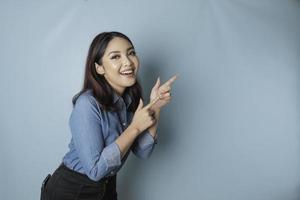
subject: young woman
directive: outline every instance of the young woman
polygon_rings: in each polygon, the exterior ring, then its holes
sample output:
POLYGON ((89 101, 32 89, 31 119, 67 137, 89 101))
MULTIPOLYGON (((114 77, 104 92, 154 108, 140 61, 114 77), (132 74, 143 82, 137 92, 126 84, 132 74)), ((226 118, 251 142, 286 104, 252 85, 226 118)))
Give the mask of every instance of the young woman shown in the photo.
POLYGON ((159 78, 151 91, 150 99, 150 103, 144 106, 141 88, 137 80, 137 75, 139 67, 139 61, 132 43, 128 37, 119 32, 103 32, 95 37, 90 46, 86 62, 85 74, 83 87, 81 91, 73 97, 73 109, 69 120, 69 124, 72 136, 69 146, 69 151, 65 154, 59 167, 55 170, 53 174, 46 177, 42 185, 41 195, 41 199, 46 200, 117 200, 116 183, 116 175, 126 160, 131 150, 138 158, 148 158, 151 154, 157 139, 157 128, 161 108, 170 102, 171 98, 171 85, 178 76, 174 76, 161 86, 159 78))

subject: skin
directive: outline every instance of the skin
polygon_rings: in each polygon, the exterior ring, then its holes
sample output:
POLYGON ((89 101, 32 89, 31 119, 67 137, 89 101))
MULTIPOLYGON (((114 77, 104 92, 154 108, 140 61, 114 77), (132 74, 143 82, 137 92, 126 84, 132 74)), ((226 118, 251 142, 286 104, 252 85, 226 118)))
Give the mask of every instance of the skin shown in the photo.
MULTIPOLYGON (((95 63, 95 67, 98 74, 102 75, 114 89, 118 95, 122 96, 126 88, 135 84, 139 67, 139 60, 132 45, 125 39, 119 37, 115 37, 109 42, 102 58, 102 65, 95 63), (120 73, 131 68, 133 71, 133 76, 122 76, 120 73)), ((144 106, 143 100, 140 100, 137 110, 135 112, 131 123, 128 127, 115 141, 121 152, 121 156, 124 156, 138 135, 148 128, 151 135, 155 138, 157 137, 157 133, 158 121, 161 109, 163 107, 169 103, 171 99, 171 94, 170 92, 172 83, 177 79, 178 75, 175 75, 162 85, 160 83, 160 79, 158 78, 151 91, 149 104, 144 106)))

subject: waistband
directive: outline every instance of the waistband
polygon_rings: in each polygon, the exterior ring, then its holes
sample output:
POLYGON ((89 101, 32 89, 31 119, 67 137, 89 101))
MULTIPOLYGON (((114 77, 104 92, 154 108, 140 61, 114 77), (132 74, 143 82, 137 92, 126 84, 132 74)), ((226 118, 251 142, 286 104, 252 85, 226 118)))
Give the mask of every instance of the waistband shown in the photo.
POLYGON ((62 172, 77 181, 78 181, 82 182, 86 184, 95 185, 101 185, 105 183, 106 184, 110 181, 116 179, 116 175, 102 178, 98 181, 91 180, 87 175, 80 173, 71 169, 64 165, 64 163, 61 163, 57 169, 58 172, 62 172))

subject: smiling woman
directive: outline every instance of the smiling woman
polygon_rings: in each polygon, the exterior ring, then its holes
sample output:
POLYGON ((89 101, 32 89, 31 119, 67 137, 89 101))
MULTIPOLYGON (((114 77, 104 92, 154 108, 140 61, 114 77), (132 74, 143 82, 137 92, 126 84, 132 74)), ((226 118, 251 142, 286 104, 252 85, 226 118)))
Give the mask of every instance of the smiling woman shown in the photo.
POLYGON ((95 64, 97 73, 105 77, 105 78, 109 83, 116 91, 118 95, 122 95, 125 89, 133 85, 136 81, 136 76, 138 69, 139 65, 139 61, 131 42, 123 38, 115 37, 109 43, 103 56, 101 64, 97 63, 95 64))
POLYGON ((171 98, 170 92, 172 84, 178 76, 174 76, 161 86, 159 78, 151 91, 149 104, 145 106, 143 104, 141 88, 137 80, 137 75, 139 67, 139 61, 134 49, 133 45, 129 38, 123 34, 118 32, 105 32, 96 36, 90 46, 86 62, 85 75, 83 87, 80 92, 73 97, 73 109, 69 121, 70 129, 72 136, 69 146, 69 151, 65 154, 59 167, 51 174, 46 177, 42 185, 41 195, 41 199, 46 200, 79 199, 97 200, 101 199, 110 200, 117 200, 116 181, 117 173, 123 165, 131 151, 137 156, 144 159, 150 156, 157 141, 157 134, 156 132, 161 108, 170 102, 171 98))

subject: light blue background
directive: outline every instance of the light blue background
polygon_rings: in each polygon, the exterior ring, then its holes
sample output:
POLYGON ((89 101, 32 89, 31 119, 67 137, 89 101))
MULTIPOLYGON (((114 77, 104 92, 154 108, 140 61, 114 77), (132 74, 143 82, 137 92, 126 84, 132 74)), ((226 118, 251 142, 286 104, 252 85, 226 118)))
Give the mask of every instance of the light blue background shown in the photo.
POLYGON ((0 117, 1 122, 0 131, 0 199, 11 200, 19 199, 28 200, 39 199, 41 183, 47 173, 52 172, 59 164, 66 151, 70 138, 68 119, 72 108, 70 99, 82 88, 84 64, 89 45, 94 36, 100 32, 114 30, 122 32, 129 36, 133 41, 141 61, 140 78, 147 96, 158 75, 164 81, 174 74, 179 72, 180 78, 175 82, 172 94, 174 99, 162 112, 159 130, 159 143, 149 160, 143 161, 131 155, 129 159, 118 175, 119 200, 180 200, 184 199, 215 200, 293 200, 300 199, 300 145, 299 141, 300 121, 300 23, 300 0, 191 0, 187 1, 163 0, 142 1, 134 0, 120 1, 80 0, 48 1, 2 1, 0 3, 0 50, 1 62, 0 85, 1 92, 0 117))

